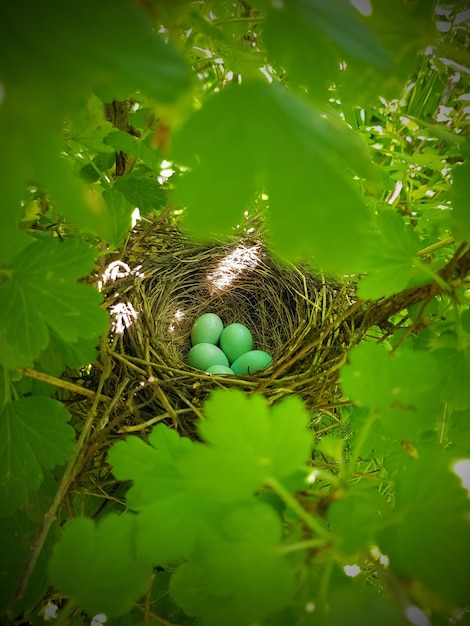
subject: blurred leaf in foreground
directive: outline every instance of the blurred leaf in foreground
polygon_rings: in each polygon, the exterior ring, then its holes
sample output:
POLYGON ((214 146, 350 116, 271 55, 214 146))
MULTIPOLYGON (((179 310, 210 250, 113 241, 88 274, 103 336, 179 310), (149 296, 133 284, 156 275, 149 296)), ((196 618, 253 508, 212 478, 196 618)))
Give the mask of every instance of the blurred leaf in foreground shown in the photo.
POLYGON ((271 59, 287 70, 289 84, 295 83, 307 87, 309 95, 322 100, 326 97, 332 81, 339 74, 341 62, 360 60, 380 74, 392 66, 387 53, 379 43, 374 34, 359 18, 352 4, 347 0, 341 0, 331 3, 320 0, 293 0, 289 2, 270 3, 264 30, 264 39, 271 59))
POLYGON ((439 451, 440 454, 416 460, 405 468, 397 483, 395 498, 395 523, 383 531, 379 544, 383 553, 389 555, 391 568, 398 573, 421 581, 431 589, 439 592, 452 602, 464 605, 468 600, 470 573, 470 500, 457 475, 451 471, 449 459, 439 451))
POLYGON ((332 271, 351 271, 358 266, 367 244, 369 215, 353 175, 366 178, 372 175, 372 163, 364 143, 339 117, 321 112, 298 97, 283 91, 278 85, 253 82, 225 89, 221 94, 211 98, 200 111, 194 114, 175 136, 173 159, 193 169, 176 182, 175 198, 189 208, 187 222, 196 236, 226 231, 236 224, 255 193, 264 190, 269 196, 271 237, 277 251, 291 257, 306 254, 314 255, 316 264, 332 271))
POLYGON ((94 2, 90 0, 84 0, 78 5, 67 6, 57 0, 45 3, 38 3, 21 0, 15 3, 2 3, 0 9, 1 36, 0 41, 2 104, 0 111, 0 170, 11 173, 4 188, 4 207, 13 220, 18 218, 20 201, 27 183, 33 181, 46 187, 61 214, 80 227, 100 235, 108 219, 103 206, 100 211, 86 202, 82 186, 60 154, 63 149, 59 139, 65 114, 70 115, 81 106, 92 91, 97 90, 106 101, 126 96, 139 89, 159 102, 171 103, 189 86, 190 69, 178 52, 153 29, 144 12, 134 3, 128 0, 94 2))
POLYGON ((62 539, 55 547, 50 564, 50 576, 53 584, 63 593, 72 598, 91 616, 102 613, 110 617, 116 617, 130 611, 138 598, 144 593, 151 568, 147 564, 137 560, 133 550, 135 534, 135 518, 131 515, 108 514, 97 526, 90 518, 74 518, 65 529, 62 539))

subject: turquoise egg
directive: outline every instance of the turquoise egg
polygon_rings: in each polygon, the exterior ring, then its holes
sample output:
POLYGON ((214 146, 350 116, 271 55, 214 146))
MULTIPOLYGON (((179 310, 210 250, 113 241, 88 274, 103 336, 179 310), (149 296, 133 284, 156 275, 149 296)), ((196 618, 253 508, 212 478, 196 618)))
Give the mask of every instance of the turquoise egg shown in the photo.
POLYGON ((210 343, 199 343, 191 348, 188 354, 188 364, 196 369, 205 370, 214 365, 223 365, 227 367, 229 366, 228 359, 221 349, 210 343))
POLYGON ((234 373, 232 369, 223 365, 213 365, 205 370, 206 372, 210 374, 221 375, 233 375, 234 373))
POLYGON ((213 313, 205 313, 198 318, 193 325, 191 332, 191 340, 193 346, 202 343, 217 344, 223 330, 223 323, 219 316, 213 313))
POLYGON ((226 326, 223 330, 220 336, 220 346, 228 358, 230 363, 232 363, 245 353, 251 351, 253 348, 253 338, 249 329, 241 323, 233 323, 226 326))
POLYGON ((247 375, 252 374, 257 371, 262 370, 270 366, 273 362, 272 357, 267 353, 261 350, 251 350, 238 357, 235 362, 232 363, 231 367, 234 373, 240 375, 247 375))

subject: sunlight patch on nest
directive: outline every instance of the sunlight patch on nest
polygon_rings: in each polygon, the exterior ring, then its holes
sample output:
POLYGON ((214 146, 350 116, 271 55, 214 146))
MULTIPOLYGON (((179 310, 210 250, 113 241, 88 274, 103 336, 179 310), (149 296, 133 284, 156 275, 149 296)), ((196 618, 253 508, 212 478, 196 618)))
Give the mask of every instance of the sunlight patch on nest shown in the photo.
MULTIPOLYGON (((119 302, 109 307, 109 312, 111 316, 111 331, 117 334, 121 334, 137 320, 138 314, 130 302, 119 302)), ((101 291, 109 282, 115 282, 120 279, 133 275, 137 277, 144 277, 144 274, 140 272, 141 264, 132 270, 129 265, 122 261, 117 260, 110 263, 97 282, 98 289, 101 291)))
POLYGON ((138 271, 142 268, 141 264, 132 270, 129 265, 122 261, 117 260, 110 263, 101 276, 97 283, 98 289, 101 291, 103 287, 110 282, 114 282, 120 279, 125 278, 131 275, 135 275, 137 277, 143 277, 144 275, 138 271))
POLYGON ((177 330, 179 326, 179 322, 185 318, 185 314, 181 309, 177 309, 169 325, 168 330, 169 333, 173 333, 177 330))
POLYGON ((111 329, 113 333, 121 334, 134 323, 138 316, 138 315, 133 306, 130 302, 120 302, 120 303, 110 306, 109 309, 112 319, 111 324, 111 329))
POLYGON ((237 246, 236 248, 222 259, 215 269, 207 274, 206 279, 209 282, 211 294, 218 293, 225 291, 241 273, 255 268, 258 264, 260 260, 260 253, 261 247, 259 243, 248 248, 242 245, 237 246))

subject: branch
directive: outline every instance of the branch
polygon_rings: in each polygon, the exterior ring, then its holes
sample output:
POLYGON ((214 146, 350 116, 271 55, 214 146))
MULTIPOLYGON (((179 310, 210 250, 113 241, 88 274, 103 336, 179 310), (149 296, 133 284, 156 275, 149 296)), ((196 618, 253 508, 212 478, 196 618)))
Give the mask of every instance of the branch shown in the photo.
MULTIPOLYGON (((436 280, 426 285, 409 288, 391 296, 372 303, 364 310, 359 312, 356 319, 357 326, 364 330, 374 325, 386 322, 390 317, 413 305, 426 300, 430 300, 437 295, 448 293, 436 280)), ((460 285, 470 272, 470 249, 463 253, 468 244, 462 243, 452 258, 443 269, 437 273, 444 283, 452 289, 460 285)))

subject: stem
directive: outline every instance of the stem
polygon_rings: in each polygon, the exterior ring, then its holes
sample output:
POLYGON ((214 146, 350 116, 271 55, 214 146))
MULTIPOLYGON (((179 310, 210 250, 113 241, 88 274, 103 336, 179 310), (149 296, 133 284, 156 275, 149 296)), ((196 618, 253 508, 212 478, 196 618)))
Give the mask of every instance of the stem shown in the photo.
MULTIPOLYGON (((43 522, 36 539, 31 546, 30 551, 12 596, 9 602, 7 612, 12 613, 16 602, 22 598, 37 561, 42 550, 51 526, 56 519, 59 508, 72 483, 80 471, 83 458, 83 449, 93 429, 98 404, 104 383, 110 374, 110 364, 104 369, 100 378, 97 392, 94 396, 94 401, 86 420, 79 438, 75 446, 71 457, 49 510, 45 513, 43 522)), ((101 341, 103 354, 106 350, 106 334, 101 341)))
POLYGON ((428 254, 435 251, 439 249, 454 244, 454 237, 448 237, 446 238, 418 251, 417 255, 420 256, 428 254))
POLYGON ((364 424, 361 429, 357 440, 351 455, 352 462, 360 456, 360 453, 363 446, 377 417, 377 413, 375 410, 371 410, 364 424))
POLYGON ((430 277, 440 286, 443 291, 450 293, 452 290, 445 280, 435 272, 427 265, 421 264, 419 267, 421 271, 430 277))
POLYGON ((280 496, 287 506, 289 506, 310 529, 319 536, 323 538, 322 544, 331 539, 331 538, 328 532, 315 518, 305 511, 305 510, 287 489, 274 477, 270 477, 266 483, 269 486, 280 496))
POLYGON ((108 403, 112 401, 110 397, 100 394, 76 384, 57 378, 45 373, 26 368, 22 368, 17 370, 23 375, 34 379, 43 382, 50 384, 69 391, 95 399, 108 403))
POLYGON ((324 541, 319 539, 310 539, 312 540, 307 540, 290 544, 283 545, 278 548, 279 553, 284 555, 292 552, 299 551, 307 550, 311 548, 317 548, 323 546, 324 541))
POLYGON ((68 600, 65 604, 63 608, 60 612, 56 620, 54 620, 54 626, 65 626, 69 623, 69 619, 74 610, 75 610, 79 607, 74 600, 68 600))

